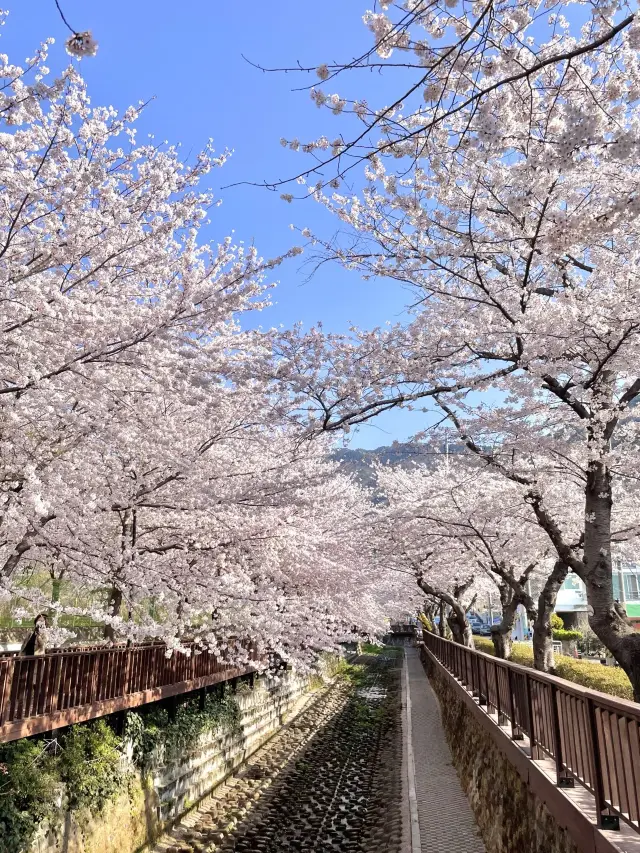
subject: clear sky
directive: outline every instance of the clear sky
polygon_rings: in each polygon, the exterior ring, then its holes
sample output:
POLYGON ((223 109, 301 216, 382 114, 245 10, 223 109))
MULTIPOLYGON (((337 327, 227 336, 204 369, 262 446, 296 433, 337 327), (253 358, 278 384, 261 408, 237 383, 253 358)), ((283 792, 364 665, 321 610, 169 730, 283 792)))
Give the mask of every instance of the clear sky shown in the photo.
MULTIPOLYGON (((305 157, 281 148, 280 137, 311 139, 322 133, 337 137, 342 121, 315 107, 307 93, 291 90, 317 81, 315 75, 262 74, 243 59, 242 54, 264 66, 314 65, 347 59, 370 47, 372 36, 362 23, 361 16, 372 3, 365 0, 325 0, 321 4, 303 0, 251 0, 243 4, 218 0, 102 0, 59 0, 71 25, 78 30, 90 29, 99 44, 98 56, 80 62, 93 103, 121 108, 153 98, 139 123, 139 135, 153 133, 157 141, 181 142, 185 159, 213 137, 216 149, 232 148, 235 154, 223 169, 214 171, 210 179, 215 189, 237 182, 271 180, 296 174, 305 157)), ((408 295, 392 282, 363 282, 356 273, 325 265, 309 282, 302 255, 276 272, 280 283, 274 295, 276 304, 258 318, 263 326, 288 325, 300 320, 308 326, 321 319, 327 331, 345 331, 351 321, 364 328, 399 319, 408 295)), ((234 229, 236 238, 255 243, 263 256, 275 256, 301 240, 289 227, 292 222, 329 238, 339 226, 337 221, 310 199, 287 205, 277 194, 254 186, 235 186, 219 192, 224 204, 213 213, 209 237, 217 240, 234 229)), ((55 73, 71 61, 63 47, 68 34, 52 0, 14 0, 1 35, 0 49, 20 64, 46 36, 54 36, 49 65, 55 73)), ((352 446, 372 447, 404 439, 425 424, 417 417, 399 411, 361 429, 351 440, 352 446)), ((361 70, 356 89, 339 91, 384 102, 389 81, 377 74, 361 70)))

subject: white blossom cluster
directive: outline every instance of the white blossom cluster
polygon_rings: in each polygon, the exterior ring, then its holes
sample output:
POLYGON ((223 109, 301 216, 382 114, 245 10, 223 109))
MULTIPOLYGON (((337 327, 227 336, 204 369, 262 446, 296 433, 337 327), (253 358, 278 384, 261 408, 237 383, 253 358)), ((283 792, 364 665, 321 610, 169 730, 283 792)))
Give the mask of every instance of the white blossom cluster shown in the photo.
MULTIPOLYGON (((247 646, 231 640, 251 638, 261 652, 273 651, 304 663, 352 633, 382 631, 391 596, 367 565, 363 521, 370 505, 368 497, 328 459, 329 442, 305 442, 291 412, 292 400, 273 382, 274 335, 241 330, 240 316, 267 304, 270 273, 286 256, 264 261, 254 249, 228 237, 216 246, 202 242, 200 233, 216 200, 199 186, 203 177, 226 160, 209 147, 189 163, 182 162, 175 147, 136 142, 136 107, 124 113, 91 105, 82 79, 73 68, 45 87, 46 48, 33 60, 34 78, 2 57, 0 264, 3 284, 0 392, 0 595, 5 606, 21 607, 23 616, 43 609, 104 623, 112 637, 161 638, 174 650, 191 638, 222 654, 247 655, 247 646)), ((90 34, 83 33, 68 47, 79 56, 96 50, 90 34)))
MULTIPOLYGON (((429 2, 404 1, 365 13, 365 24, 374 34, 374 47, 359 60, 331 67, 331 86, 355 68, 373 67, 398 82, 394 96, 384 87, 385 104, 368 106, 365 129, 354 132, 340 119, 343 147, 337 157, 315 155, 305 179, 313 197, 340 219, 341 232, 330 242, 311 234, 320 261, 332 260, 368 279, 395 280, 411 290, 409 320, 340 337, 292 331, 281 372, 299 392, 299 407, 308 409, 312 430, 341 429, 401 406, 426 411, 425 436, 436 419, 444 419, 460 448, 516 490, 507 493, 542 534, 554 565, 558 560, 584 579, 593 628, 629 674, 640 700, 640 681, 635 664, 639 639, 613 601, 612 563, 620 557, 637 561, 640 364, 640 193, 638 182, 640 111, 640 19, 625 3, 607 0, 591 3, 517 0, 429 2), (341 185, 358 186, 344 177, 360 166, 366 184, 352 193, 334 191, 328 169, 333 168, 341 185)), ((311 94, 316 104, 332 109, 328 97, 319 87, 311 94)), ((434 562, 437 578, 447 580, 447 565, 434 562)), ((415 535, 429 536, 429 524, 423 521, 415 535)), ((496 506, 496 518, 503 519, 503 505, 496 506)))

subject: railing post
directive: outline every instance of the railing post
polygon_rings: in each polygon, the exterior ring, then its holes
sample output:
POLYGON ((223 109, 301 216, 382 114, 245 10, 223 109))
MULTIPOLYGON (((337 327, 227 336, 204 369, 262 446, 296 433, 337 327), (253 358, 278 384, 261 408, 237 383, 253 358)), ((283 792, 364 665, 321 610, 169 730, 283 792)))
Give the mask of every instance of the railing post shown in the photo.
POLYGON ((620 821, 618 816, 610 813, 606 803, 604 790, 602 760, 599 742, 594 702, 589 695, 585 699, 587 709, 588 727, 588 732, 593 764, 593 786, 596 805, 597 824, 600 828, 610 830, 620 830, 620 821))
POLYGON ((55 677, 53 681, 53 688, 51 696, 51 703, 50 714, 58 710, 59 702, 60 687, 63 665, 63 655, 59 653, 56 657, 55 677))
POLYGON ((475 697, 480 698, 481 693, 480 688, 480 661, 478 656, 470 649, 467 647, 467 654, 470 658, 471 662, 471 667, 473 682, 473 688, 472 692, 475 697), (474 671, 474 662, 475 664, 475 674, 474 671))
POLYGON ((132 661, 132 657, 133 647, 127 647, 125 651, 126 656, 125 673, 124 681, 123 686, 123 696, 126 696, 129 692, 131 677, 132 661))
POLYGON ((499 676, 502 668, 497 662, 494 664, 496 673, 497 708, 498 720, 498 726, 506 726, 509 718, 502 707, 500 685, 500 680, 499 676))
POLYGON ((533 707, 531 681, 529 674, 525 673, 526 696, 527 700, 527 707, 529 722, 530 756, 532 760, 539 758, 539 751, 536 743, 533 707))
POLYGON ((98 685, 99 665, 100 661, 99 656, 95 651, 91 658, 91 670, 90 693, 90 702, 94 703, 98 701, 98 685))
POLYGON ((5 676, 2 694, 0 696, 0 726, 6 722, 9 721, 11 691, 15 666, 15 659, 6 660, 5 676))
POLYGON ((564 781, 566 777, 563 765, 563 760, 561 736, 561 732, 557 691, 557 686, 551 683, 551 693, 552 715, 554 743, 554 750, 556 770, 557 785, 563 787, 565 786, 570 787, 569 783, 564 781))
POLYGON ((487 706, 488 710, 488 686, 487 663, 485 658, 481 658, 478 654, 474 652, 477 661, 478 675, 478 697, 480 706, 487 706), (480 673, 481 669, 484 674, 484 686, 480 673))
POLYGON ((513 672, 510 666, 508 668, 509 703, 510 710, 511 726, 512 733, 511 736, 513 740, 523 740, 523 735, 516 721, 516 715, 514 697, 514 691, 513 672))

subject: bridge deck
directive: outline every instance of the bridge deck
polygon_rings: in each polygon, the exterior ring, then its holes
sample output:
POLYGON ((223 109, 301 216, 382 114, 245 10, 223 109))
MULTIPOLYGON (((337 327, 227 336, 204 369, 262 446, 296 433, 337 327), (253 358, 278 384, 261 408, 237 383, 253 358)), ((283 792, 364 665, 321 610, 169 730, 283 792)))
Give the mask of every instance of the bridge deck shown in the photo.
POLYGON ((412 836, 407 846, 407 853, 450 853, 457 850, 466 853, 484 853, 485 849, 468 802, 451 761, 451 755, 446 742, 437 699, 426 677, 416 648, 406 648, 406 689, 407 719, 409 723, 408 752, 408 793, 413 826, 412 836))

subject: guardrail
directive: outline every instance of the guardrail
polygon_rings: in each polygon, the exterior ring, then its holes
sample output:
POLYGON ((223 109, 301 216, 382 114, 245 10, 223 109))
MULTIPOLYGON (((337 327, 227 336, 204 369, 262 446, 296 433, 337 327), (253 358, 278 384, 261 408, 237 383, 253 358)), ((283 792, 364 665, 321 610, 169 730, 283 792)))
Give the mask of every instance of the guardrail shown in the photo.
POLYGON ((573 787, 576 781, 593 794, 600 828, 618 830, 620 818, 640 833, 640 705, 587 689, 558 678, 459 645, 424 631, 424 645, 450 674, 468 688, 489 713, 495 713, 499 726, 510 727, 511 739, 522 740, 525 734, 529 740, 531 759, 551 758, 555 763, 556 782, 559 787, 573 787))
MULTIPOLYGON (((209 651, 188 647, 188 653, 176 652, 168 656, 165 645, 140 646, 61 651, 39 656, 17 656, 0 659, 0 743, 37 733, 51 730, 207 686, 256 671, 252 665, 238 667, 220 660, 209 651)), ((257 661, 255 650, 250 648, 250 661, 257 661)))

